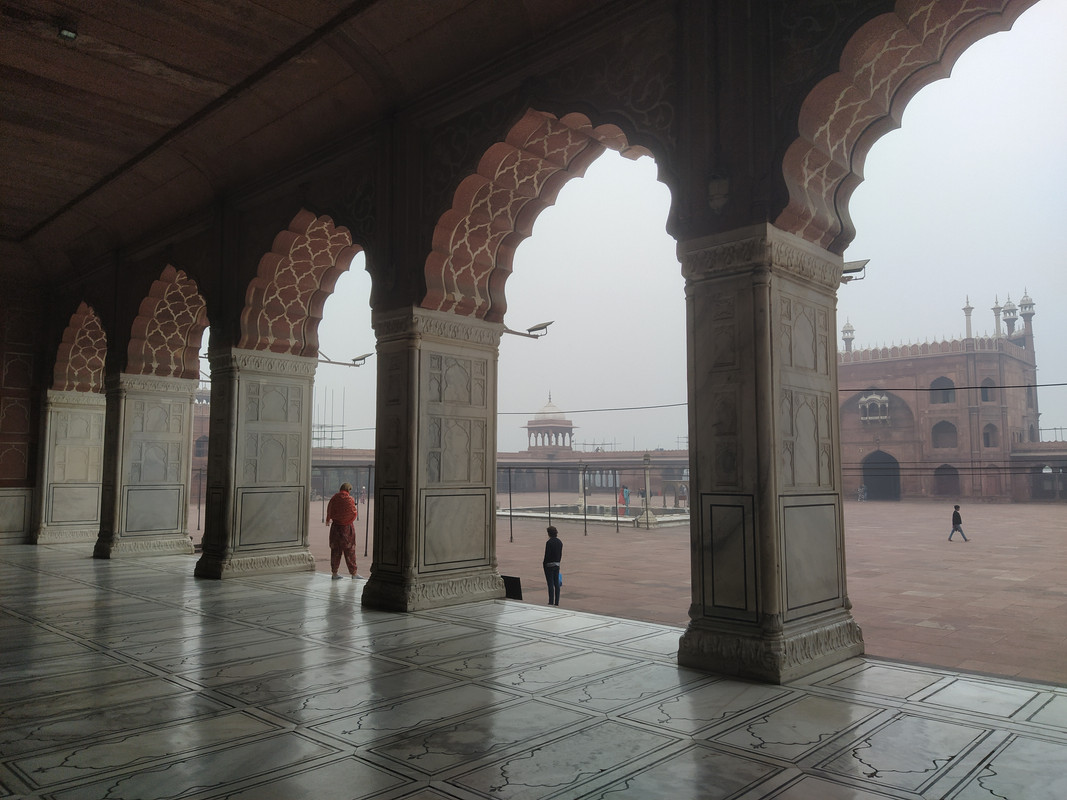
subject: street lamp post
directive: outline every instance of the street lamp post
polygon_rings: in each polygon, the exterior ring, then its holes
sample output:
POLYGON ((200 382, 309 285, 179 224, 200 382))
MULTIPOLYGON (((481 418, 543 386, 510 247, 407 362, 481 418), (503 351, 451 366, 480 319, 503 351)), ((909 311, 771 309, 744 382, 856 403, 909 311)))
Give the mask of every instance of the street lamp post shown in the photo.
POLYGON ((580 461, 579 464, 579 476, 581 483, 582 506, 583 512, 583 535, 588 536, 587 519, 587 508, 586 485, 586 465, 580 461))

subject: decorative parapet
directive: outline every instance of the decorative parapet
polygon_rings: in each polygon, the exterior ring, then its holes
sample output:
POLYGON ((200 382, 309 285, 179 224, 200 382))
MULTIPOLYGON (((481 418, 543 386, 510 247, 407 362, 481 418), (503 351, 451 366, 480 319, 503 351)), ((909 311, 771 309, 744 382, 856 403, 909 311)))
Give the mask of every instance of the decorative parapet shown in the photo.
POLYGON ((1017 357, 1026 355, 1030 352, 1019 344, 1005 337, 993 337, 989 336, 970 339, 957 339, 898 345, 890 347, 855 349, 851 351, 838 352, 838 364, 847 364, 898 359, 907 359, 937 356, 967 352, 972 349, 978 352, 1004 352, 1017 357), (973 342, 973 347, 968 344, 973 342))

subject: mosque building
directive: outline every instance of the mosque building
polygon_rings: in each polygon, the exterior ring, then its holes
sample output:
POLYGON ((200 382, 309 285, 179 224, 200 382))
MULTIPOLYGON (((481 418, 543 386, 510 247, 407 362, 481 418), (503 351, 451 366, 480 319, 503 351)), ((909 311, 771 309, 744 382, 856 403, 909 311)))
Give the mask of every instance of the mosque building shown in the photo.
POLYGON ((1064 443, 1040 441, 1034 325, 1035 303, 1025 291, 1019 303, 995 301, 993 335, 973 336, 969 297, 964 308, 966 335, 960 339, 854 350, 855 328, 848 320, 841 330, 843 350, 838 353, 838 370, 844 496, 884 501, 919 497, 980 499, 991 502, 1054 499, 1060 493, 1054 481, 1064 466, 1064 443))

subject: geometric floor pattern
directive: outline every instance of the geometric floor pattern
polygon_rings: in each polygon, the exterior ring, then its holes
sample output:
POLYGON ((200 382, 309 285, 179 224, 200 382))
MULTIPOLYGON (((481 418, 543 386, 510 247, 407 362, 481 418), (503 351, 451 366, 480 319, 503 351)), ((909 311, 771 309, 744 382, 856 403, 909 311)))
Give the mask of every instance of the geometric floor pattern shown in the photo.
POLYGON ((0 798, 156 798, 494 800, 589 798, 605 800, 925 798, 1059 800, 1067 797, 1067 689, 857 657, 785 687, 751 683, 679 668, 675 662, 681 629, 501 600, 408 614, 367 611, 358 604, 363 582, 305 573, 211 581, 192 578, 193 558, 180 556, 101 561, 79 546, 11 546, 0 549, 0 798))

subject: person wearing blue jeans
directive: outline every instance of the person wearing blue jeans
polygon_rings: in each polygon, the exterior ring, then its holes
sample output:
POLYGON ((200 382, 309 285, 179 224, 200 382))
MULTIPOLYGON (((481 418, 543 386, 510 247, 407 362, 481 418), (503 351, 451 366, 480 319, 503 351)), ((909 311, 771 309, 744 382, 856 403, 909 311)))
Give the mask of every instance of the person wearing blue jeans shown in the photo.
POLYGON ((548 588, 549 600, 549 605, 559 606, 560 586, 560 564, 563 546, 561 541, 558 537, 558 530, 553 526, 547 526, 547 539, 543 564, 548 588))
POLYGON ((955 505, 952 517, 952 529, 948 538, 950 542, 955 532, 959 532, 965 542, 968 540, 962 528, 962 519, 959 505, 955 505))

